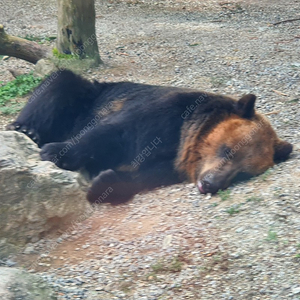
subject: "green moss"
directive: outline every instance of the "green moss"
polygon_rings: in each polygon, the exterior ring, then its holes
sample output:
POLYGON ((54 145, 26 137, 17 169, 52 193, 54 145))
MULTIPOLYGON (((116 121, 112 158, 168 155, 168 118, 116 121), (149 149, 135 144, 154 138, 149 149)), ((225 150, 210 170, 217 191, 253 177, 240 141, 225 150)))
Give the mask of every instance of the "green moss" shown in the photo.
POLYGON ((27 40, 36 42, 40 44, 44 44, 46 42, 50 42, 56 39, 56 36, 51 36, 45 37, 29 35, 28 34, 24 37, 23 38, 27 40))
POLYGON ((78 59, 78 56, 70 54, 68 54, 60 53, 57 48, 53 48, 52 52, 54 56, 58 58, 59 59, 78 59))

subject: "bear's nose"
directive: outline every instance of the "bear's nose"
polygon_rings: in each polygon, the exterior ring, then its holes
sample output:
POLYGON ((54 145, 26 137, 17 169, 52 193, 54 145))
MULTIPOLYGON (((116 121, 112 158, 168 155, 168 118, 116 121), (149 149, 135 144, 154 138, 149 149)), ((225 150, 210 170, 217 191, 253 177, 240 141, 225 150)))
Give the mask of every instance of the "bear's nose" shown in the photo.
POLYGON ((214 194, 215 193, 219 190, 219 187, 211 180, 213 179, 202 179, 204 180, 199 180, 197 184, 199 191, 203 194, 210 193, 214 194))

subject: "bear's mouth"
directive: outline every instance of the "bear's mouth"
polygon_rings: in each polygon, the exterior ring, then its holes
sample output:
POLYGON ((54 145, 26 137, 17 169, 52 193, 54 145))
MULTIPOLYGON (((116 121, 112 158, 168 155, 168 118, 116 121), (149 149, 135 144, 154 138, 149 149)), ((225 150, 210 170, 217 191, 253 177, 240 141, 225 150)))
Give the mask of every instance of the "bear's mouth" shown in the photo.
POLYGON ((198 189, 201 194, 205 194, 205 190, 204 190, 202 182, 199 180, 197 183, 197 185, 198 189))

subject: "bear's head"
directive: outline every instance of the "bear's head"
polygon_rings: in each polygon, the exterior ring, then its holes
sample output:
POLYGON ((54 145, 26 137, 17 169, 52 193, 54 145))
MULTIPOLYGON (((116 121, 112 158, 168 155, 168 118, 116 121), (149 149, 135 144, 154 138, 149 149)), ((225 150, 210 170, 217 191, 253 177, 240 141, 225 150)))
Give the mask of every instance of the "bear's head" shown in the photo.
POLYGON ((274 165, 274 163, 287 159, 292 150, 292 145, 278 138, 275 132, 266 118, 255 112, 254 106, 256 97, 252 93, 241 98, 235 105, 234 112, 225 117, 226 118, 215 126, 204 136, 198 135, 194 136, 193 142, 188 145, 190 149, 185 153, 189 153, 185 163, 186 168, 180 168, 196 183, 200 193, 216 193, 218 190, 227 188, 233 180, 240 178, 255 176, 261 174, 274 165))

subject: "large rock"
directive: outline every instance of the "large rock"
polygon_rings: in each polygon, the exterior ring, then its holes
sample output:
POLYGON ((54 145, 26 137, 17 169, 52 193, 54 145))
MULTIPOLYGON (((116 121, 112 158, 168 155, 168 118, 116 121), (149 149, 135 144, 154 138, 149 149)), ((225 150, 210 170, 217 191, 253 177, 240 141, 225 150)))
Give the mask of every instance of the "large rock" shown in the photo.
POLYGON ((10 131, 6 132, 0 132, 0 185, 1 189, 0 194, 0 257, 5 256, 6 252, 11 252, 15 246, 22 246, 26 243, 32 241, 36 241, 42 236, 57 227, 65 228, 73 221, 77 220, 84 212, 90 208, 88 203, 85 198, 86 183, 79 173, 59 169, 53 163, 40 160, 38 147, 28 137, 21 133, 10 131))
POLYGON ((11 268, 0 267, 0 299, 7 300, 14 300, 18 299, 27 300, 53 300, 57 299, 53 291, 41 278, 36 275, 33 275, 19 269, 11 268))
POLYGON ((35 68, 34 75, 37 76, 43 77, 50 74, 51 73, 57 70, 57 68, 53 62, 49 59, 41 59, 36 63, 35 68))

